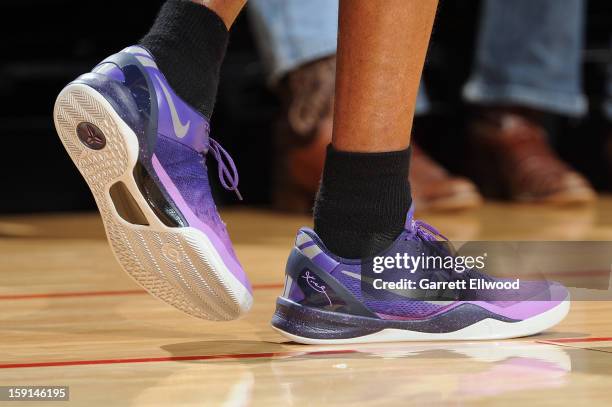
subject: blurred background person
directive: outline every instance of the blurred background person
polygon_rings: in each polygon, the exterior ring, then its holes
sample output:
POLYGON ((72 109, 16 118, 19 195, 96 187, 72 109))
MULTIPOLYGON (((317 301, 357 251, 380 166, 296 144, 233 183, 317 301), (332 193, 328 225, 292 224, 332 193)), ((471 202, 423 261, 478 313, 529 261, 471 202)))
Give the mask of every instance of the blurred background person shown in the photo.
MULTIPOLYGON (((588 106, 581 87, 581 55, 584 39, 584 0, 518 0, 511 2, 500 0, 484 0, 482 9, 472 73, 463 90, 463 100, 473 108, 468 125, 468 140, 471 151, 469 169, 484 194, 488 196, 526 202, 565 204, 591 202, 596 195, 588 181, 560 158, 550 144, 551 135, 545 124, 548 115, 579 117, 586 113, 588 106)), ((281 161, 275 188, 275 204, 284 209, 309 210, 321 173, 325 148, 331 139, 337 20, 337 2, 329 0, 253 0, 249 9, 258 44, 269 73, 269 81, 282 97, 283 115, 277 126, 277 148, 281 161)), ((410 175, 415 201, 420 209, 442 210, 470 208, 480 204, 482 198, 472 181, 451 174, 414 143, 410 175)), ((431 109, 425 86, 421 82, 416 113, 424 116, 431 109)))
POLYGON ((483 4, 472 74, 463 91, 464 100, 474 106, 474 117, 468 128, 469 141, 474 151, 473 173, 485 194, 520 201, 558 203, 562 204, 593 201, 595 194, 587 180, 562 161, 550 146, 550 135, 543 124, 548 113, 579 118, 587 112, 587 103, 582 91, 582 53, 584 38, 585 2, 581 0, 518 0, 510 2, 499 0, 485 0, 483 4))

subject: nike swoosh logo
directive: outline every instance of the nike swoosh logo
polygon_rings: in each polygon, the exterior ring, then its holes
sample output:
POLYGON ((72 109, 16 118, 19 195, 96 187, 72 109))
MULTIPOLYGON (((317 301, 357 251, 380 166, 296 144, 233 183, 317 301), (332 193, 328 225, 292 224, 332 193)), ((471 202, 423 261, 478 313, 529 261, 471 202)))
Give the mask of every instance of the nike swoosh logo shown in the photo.
MULTIPOLYGON (((364 277, 359 274, 344 270, 341 270, 341 274, 342 273, 348 276, 357 280, 361 281, 362 279, 369 284, 373 285, 375 279, 367 278, 369 277, 364 277)), ((384 289, 383 290, 402 297, 413 300, 417 300, 419 299, 412 296, 407 293, 408 290, 384 289)), ((420 300, 426 303, 436 305, 446 305, 454 303, 456 301, 432 301, 420 300)))
POLYGON ((187 133, 189 129, 190 125, 190 120, 186 124, 182 124, 179 116, 171 96, 168 90, 159 77, 155 76, 160 84, 170 110, 173 126, 175 133, 178 138, 183 138, 187 133))

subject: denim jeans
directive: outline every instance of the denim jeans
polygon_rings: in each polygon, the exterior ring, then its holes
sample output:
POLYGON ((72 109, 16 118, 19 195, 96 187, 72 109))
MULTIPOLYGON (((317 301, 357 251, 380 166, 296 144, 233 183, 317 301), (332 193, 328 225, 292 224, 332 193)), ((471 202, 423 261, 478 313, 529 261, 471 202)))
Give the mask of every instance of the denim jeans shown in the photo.
POLYGON ((581 75, 585 4, 583 0, 486 0, 483 4, 475 59, 471 76, 464 88, 463 97, 470 102, 480 104, 518 104, 572 116, 579 116, 585 113, 587 108, 586 98, 582 95, 581 75))
POLYGON ((255 33, 255 38, 272 81, 276 80, 288 72, 307 62, 331 55, 336 53, 338 14, 338 2, 333 0, 255 0, 249 2, 247 6, 248 14, 255 33))
MULTIPOLYGON (((586 112, 587 104, 581 87, 581 53, 583 45, 584 18, 585 0, 484 0, 483 5, 475 59, 471 76, 463 91, 463 96, 466 101, 477 104, 518 104, 571 116, 580 116, 586 112)), ((337 25, 338 3, 332 0, 251 0, 248 9, 254 25, 256 38, 273 81, 302 64, 335 53, 337 37, 337 25)), ((426 112, 429 107, 425 87, 421 83, 417 105, 417 114, 426 112)), ((607 107, 612 116, 612 97, 607 107)), ((612 95, 612 71, 609 90, 612 95)))

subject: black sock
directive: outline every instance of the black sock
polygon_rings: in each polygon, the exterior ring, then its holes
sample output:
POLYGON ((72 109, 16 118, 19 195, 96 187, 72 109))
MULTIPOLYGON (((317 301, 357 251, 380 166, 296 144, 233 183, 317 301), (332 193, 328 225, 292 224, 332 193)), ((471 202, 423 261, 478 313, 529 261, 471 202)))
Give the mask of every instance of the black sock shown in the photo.
POLYGON ((176 93, 188 103, 210 119, 215 101, 219 79, 219 73, 227 46, 229 34, 225 24, 217 14, 206 7, 187 0, 168 0, 163 6, 148 34, 139 43, 151 52, 158 66, 176 93))
POLYGON ((364 258, 373 256, 389 246, 403 230, 407 213, 412 201, 408 179, 410 149, 380 153, 356 153, 337 151, 330 145, 327 151, 327 155, 321 183, 314 207, 314 230, 333 253, 344 258, 364 258))

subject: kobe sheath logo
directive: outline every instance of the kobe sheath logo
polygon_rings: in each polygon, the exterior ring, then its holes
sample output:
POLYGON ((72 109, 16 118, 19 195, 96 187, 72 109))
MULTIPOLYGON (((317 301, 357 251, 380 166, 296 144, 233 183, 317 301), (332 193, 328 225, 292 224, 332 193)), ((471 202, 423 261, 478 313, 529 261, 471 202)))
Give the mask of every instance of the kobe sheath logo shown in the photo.
POLYGON ((77 125, 77 135, 81 142, 86 146, 94 150, 100 150, 105 147, 106 143, 106 139, 104 135, 100 129, 92 123, 86 122, 82 122, 77 125))
POLYGON ((311 288, 315 291, 321 293, 326 297, 328 301, 330 306, 332 305, 332 302, 328 295, 326 291, 326 286, 317 282, 315 276, 311 275, 309 270, 306 270, 305 274, 302 276, 306 281, 308 285, 311 288))
POLYGON ((182 123, 179 116, 172 98, 168 90, 160 78, 156 76, 156 78, 161 86, 164 95, 170 111, 172 121, 175 134, 179 138, 183 138, 187 133, 189 129, 190 125, 190 120, 185 124, 182 123))

